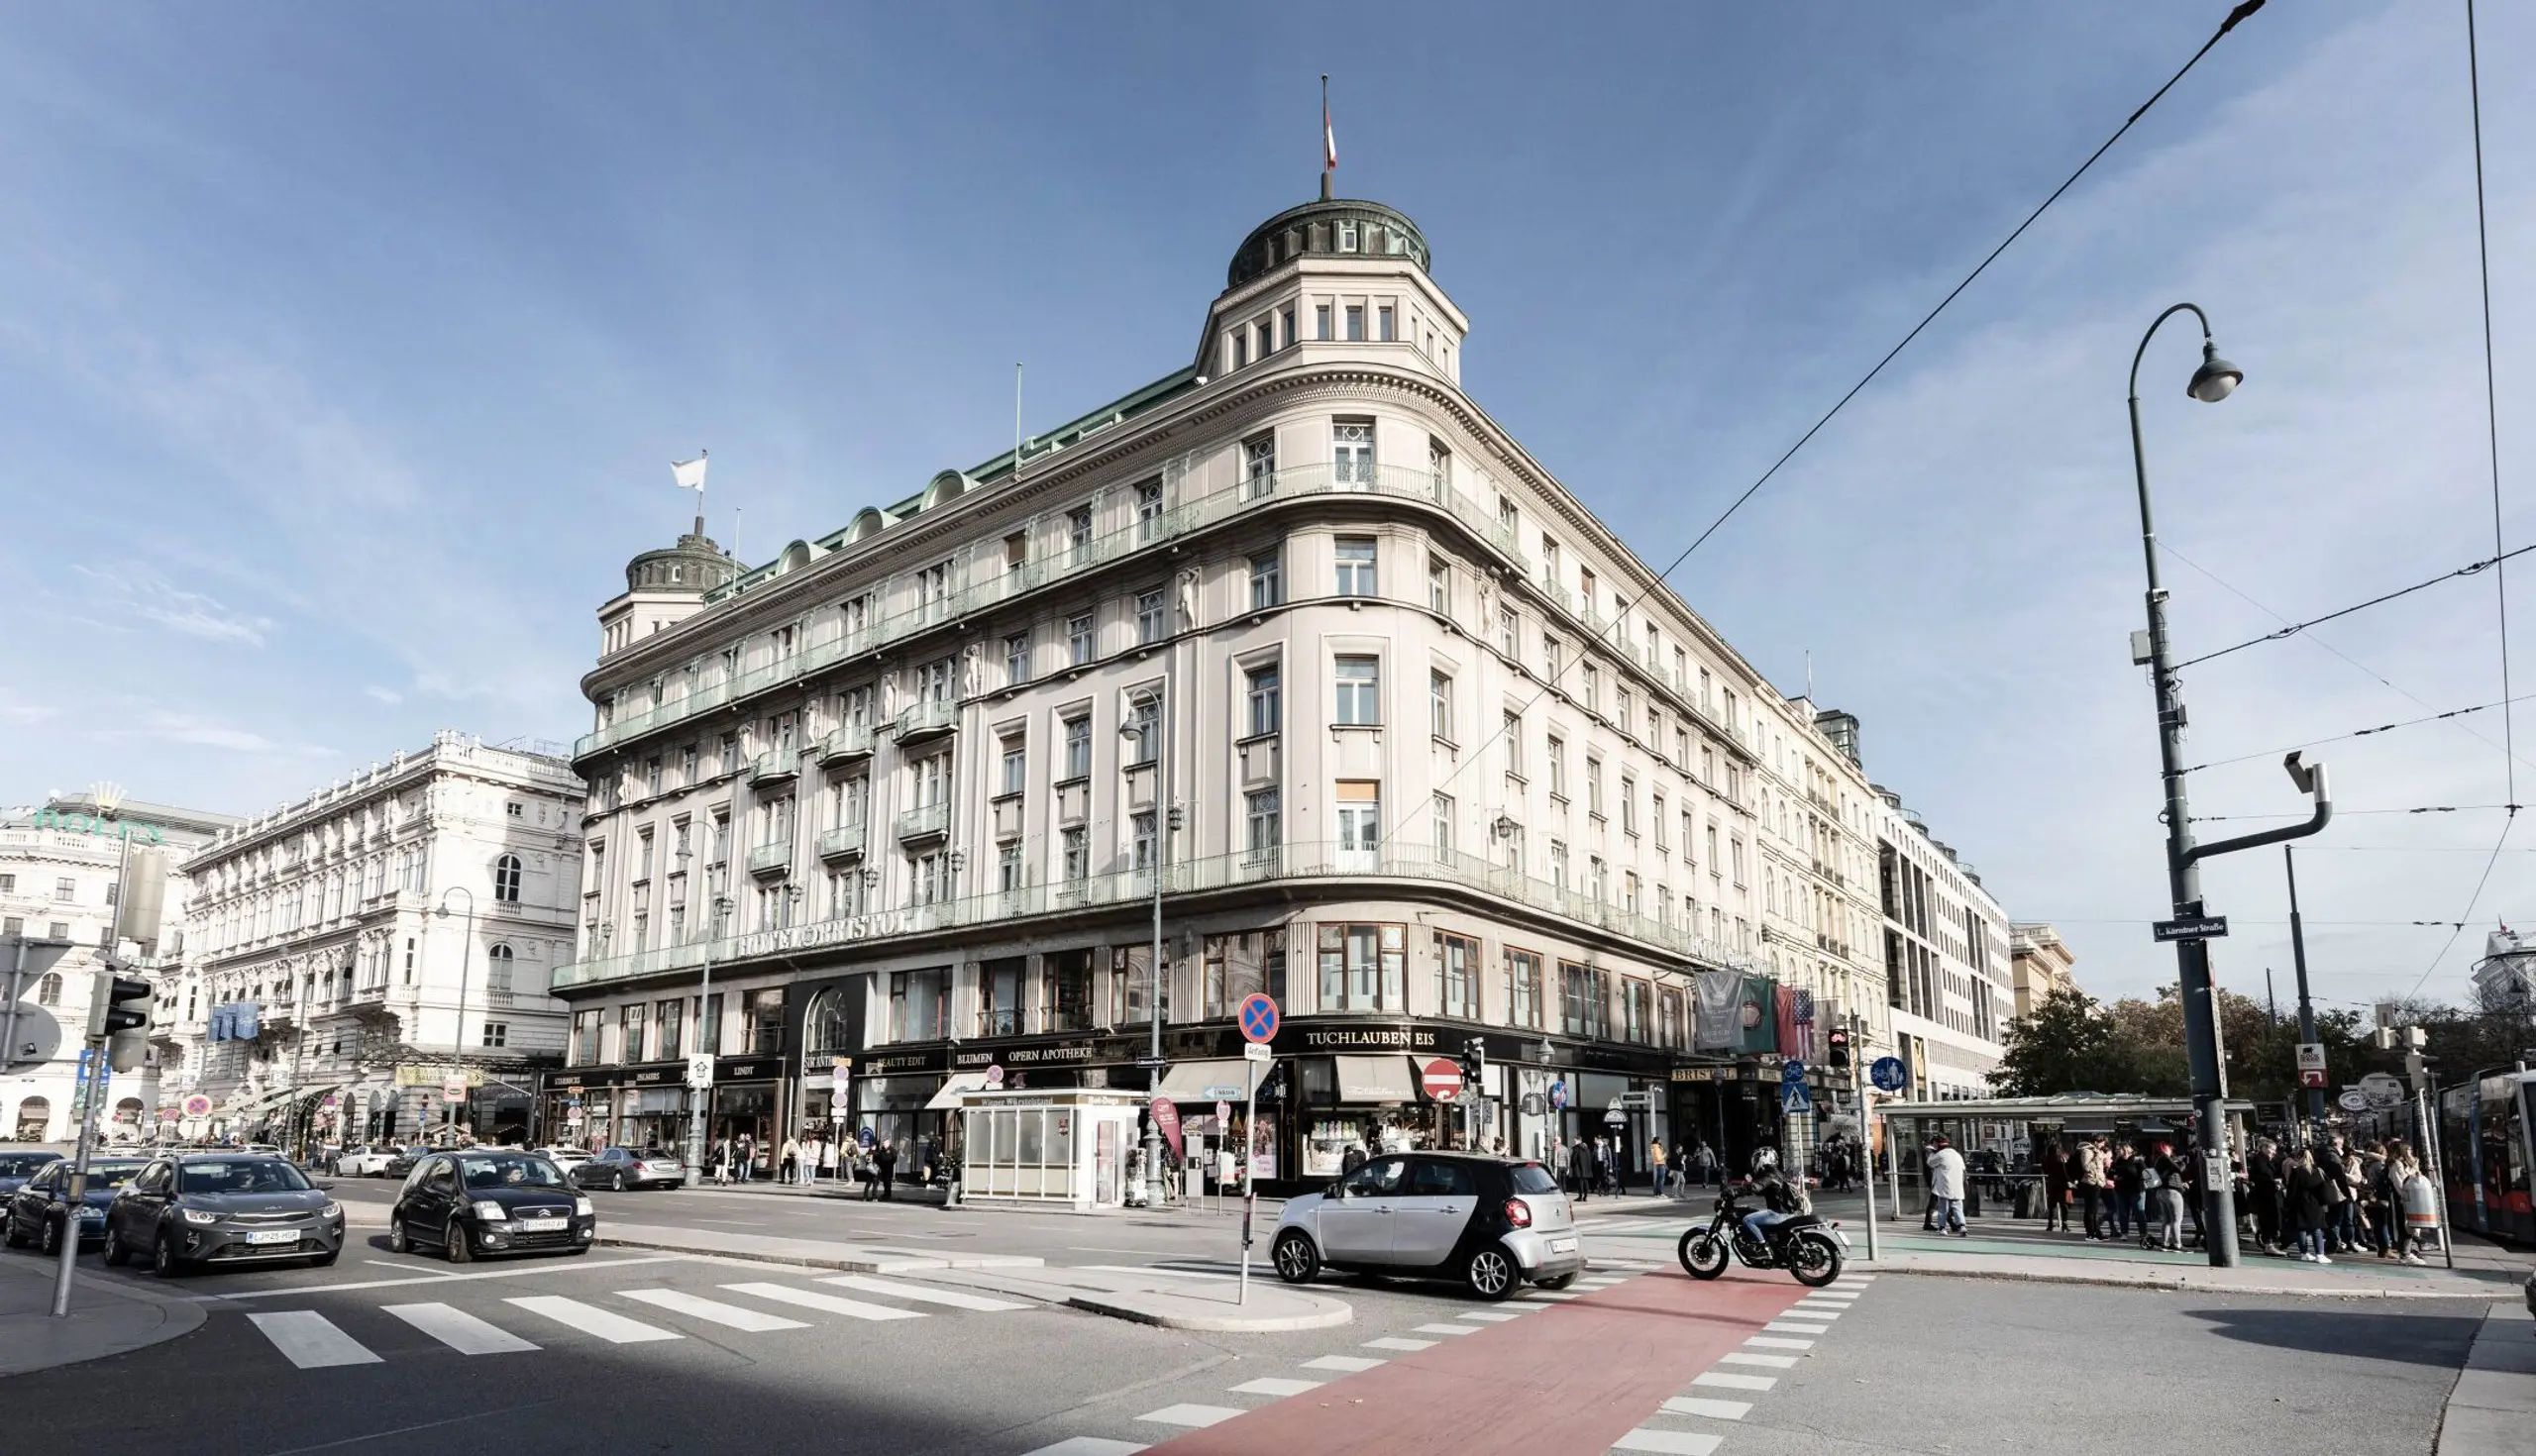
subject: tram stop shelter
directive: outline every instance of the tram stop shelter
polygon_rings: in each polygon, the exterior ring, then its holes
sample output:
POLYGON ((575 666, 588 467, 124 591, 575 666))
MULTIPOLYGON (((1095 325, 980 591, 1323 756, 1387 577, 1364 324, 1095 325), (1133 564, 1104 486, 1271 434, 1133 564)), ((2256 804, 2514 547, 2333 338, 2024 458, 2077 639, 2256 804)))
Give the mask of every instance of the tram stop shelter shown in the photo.
MULTIPOLYGON (((2100 1134, 2116 1144, 2131 1142, 2145 1150, 2164 1141, 2180 1154, 2189 1140, 2187 1126, 2194 1109, 2190 1097, 2079 1092, 2045 1096, 1885 1103, 1874 1109, 1884 1125, 1883 1143, 1901 1185, 1925 1187, 1927 1150, 1930 1138, 1944 1134, 1967 1162, 1969 1213, 1976 1213, 1983 1196, 2011 1205, 2016 1216, 2041 1215, 2041 1152, 2055 1140, 2073 1158, 2079 1143, 2100 1134)), ((2254 1102, 2231 1099, 2225 1102, 2229 1148, 2242 1151, 2248 1144, 2248 1120, 2255 1111, 2254 1102)))
POLYGON ((1135 1145, 1143 1093, 1100 1089, 993 1090, 975 1088, 958 1091, 956 1115, 960 1120, 960 1200, 965 1203, 1070 1208, 1081 1211, 1120 1206, 1127 1188, 1127 1160, 1135 1145))

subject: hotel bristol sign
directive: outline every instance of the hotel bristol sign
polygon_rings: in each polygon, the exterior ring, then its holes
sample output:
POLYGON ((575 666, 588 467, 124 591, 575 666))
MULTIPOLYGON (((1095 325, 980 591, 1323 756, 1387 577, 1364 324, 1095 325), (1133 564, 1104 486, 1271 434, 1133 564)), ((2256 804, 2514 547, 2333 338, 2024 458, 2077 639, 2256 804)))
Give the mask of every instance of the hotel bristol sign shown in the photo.
POLYGON ((898 935, 910 929, 909 916, 903 911, 885 911, 800 925, 752 932, 734 938, 718 959, 737 960, 792 953, 898 935))

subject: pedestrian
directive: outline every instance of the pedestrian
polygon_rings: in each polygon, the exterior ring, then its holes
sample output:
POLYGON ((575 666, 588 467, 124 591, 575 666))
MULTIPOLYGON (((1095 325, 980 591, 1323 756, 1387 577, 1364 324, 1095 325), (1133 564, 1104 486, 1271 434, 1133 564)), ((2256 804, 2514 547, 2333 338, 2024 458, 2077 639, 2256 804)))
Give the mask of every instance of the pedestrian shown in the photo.
POLYGON ((2184 1168, 2173 1155, 2169 1144, 2158 1143, 2147 1174, 2155 1179, 2154 1200, 2158 1223, 2157 1246, 2167 1251, 2179 1251, 2182 1246, 2181 1225, 2184 1209, 2183 1184, 2185 1177, 2184 1168))
POLYGON ((2332 1263, 2326 1252, 2330 1212, 2328 1194, 2330 1182, 2318 1165, 2314 1150, 2302 1148, 2291 1155, 2284 1175, 2284 1213, 2293 1224, 2299 1261, 2326 1264, 2332 1263))
POLYGON ((1667 1193, 1668 1183, 1667 1152, 1660 1139, 1649 1138, 1650 1191, 1652 1196, 1663 1196, 1667 1193))
POLYGON ((2117 1240, 2130 1237, 2136 1224, 2145 1226, 2146 1213, 2143 1201, 2148 1162, 2135 1146, 2126 1142, 2113 1149, 2108 1170, 2110 1185, 2107 1226, 2108 1237, 2117 1240))
POLYGON ((898 1153, 892 1139, 883 1139, 877 1151, 876 1160, 881 1200, 893 1200, 893 1184, 895 1169, 898 1160, 898 1153))
POLYGON ((1340 1161, 1340 1171, 1342 1178, 1353 1173, 1367 1161, 1367 1156, 1364 1146, 1359 1142, 1351 1141, 1343 1151, 1340 1161))
POLYGON ((1616 1196, 1619 1192, 1618 1185, 1616 1152, 1609 1137, 1598 1135, 1594 1141, 1595 1180, 1598 1191, 1616 1196))
POLYGON ((2069 1231, 2067 1208, 2070 1199, 2069 1161, 2058 1138, 2047 1141, 2041 1160, 2045 1208, 2045 1231, 2069 1231))
POLYGON ((2107 1139, 2099 1133, 2082 1145, 2078 1160, 2078 1195, 2081 1201, 2087 1241, 2103 1241, 2102 1221, 2105 1200, 2110 1187, 2107 1139))
POLYGON ((710 1160, 712 1179, 717 1186, 727 1186, 731 1183, 732 1163, 732 1150, 730 1140, 726 1137, 714 1140, 710 1155, 710 1160))
POLYGON ((839 1149, 838 1140, 833 1136, 823 1136, 819 1141, 819 1153, 818 1176, 823 1179, 833 1179, 837 1173, 839 1149))
POLYGON ((1958 1237, 1968 1237, 1962 1211, 1965 1189, 1965 1167, 1963 1158, 1943 1134, 1931 1139, 1931 1148, 1927 1161, 1931 1196, 1933 1201, 1931 1228, 1942 1233, 1950 1232, 1958 1237))
POLYGON ((2275 1145, 2271 1138, 2256 1138, 2246 1166, 2248 1192, 2258 1244, 2265 1252, 2277 1255, 2283 1252, 2279 1205, 2280 1188, 2280 1168, 2275 1145))
POLYGON ((1592 1148, 1580 1135, 1571 1146, 1569 1156, 1569 1175, 1577 1201, 1581 1202, 1590 1199, 1594 1178, 1594 1162, 1592 1148))
POLYGON ((795 1182, 800 1154, 799 1144, 793 1136, 788 1134, 780 1146, 778 1157, 777 1181, 788 1185, 795 1182))
POLYGON ((735 1138, 733 1147, 736 1182, 745 1185, 752 1180, 755 1151, 754 1140, 750 1134, 743 1132, 735 1138))

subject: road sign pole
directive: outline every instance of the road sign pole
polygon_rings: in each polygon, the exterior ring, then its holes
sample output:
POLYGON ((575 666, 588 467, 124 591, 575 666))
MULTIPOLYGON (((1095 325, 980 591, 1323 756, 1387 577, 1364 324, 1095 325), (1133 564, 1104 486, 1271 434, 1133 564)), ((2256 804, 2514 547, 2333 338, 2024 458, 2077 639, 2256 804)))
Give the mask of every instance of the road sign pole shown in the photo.
POLYGON ((1246 1304, 1252 1247, 1256 1192, 1251 1149, 1255 1140, 1255 1097, 1258 1079, 1255 1060, 1245 1057, 1245 1114, 1241 1134, 1242 1142, 1237 1166, 1241 1172, 1244 1194, 1241 1235, 1240 1267, 1237 1303, 1246 1304))
POLYGON ((1853 1094, 1858 1104, 1864 1179, 1865 1228, 1866 1257, 1871 1264, 1878 1259, 1877 1222, 1873 1184, 1873 1162, 1875 1143, 1875 1119, 1864 1082, 1864 1058, 1863 1018, 1852 1010, 1849 1017, 1851 1030, 1849 1055, 1853 1094))

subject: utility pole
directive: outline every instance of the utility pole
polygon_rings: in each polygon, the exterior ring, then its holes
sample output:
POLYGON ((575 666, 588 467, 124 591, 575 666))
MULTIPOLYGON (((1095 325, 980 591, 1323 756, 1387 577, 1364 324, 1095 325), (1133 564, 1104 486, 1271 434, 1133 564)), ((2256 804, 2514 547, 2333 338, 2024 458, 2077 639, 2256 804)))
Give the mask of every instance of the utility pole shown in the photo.
MULTIPOLYGON (((2303 945, 2303 931, 2295 884, 2294 846, 2283 844, 2294 964, 2299 1035, 2302 1044, 2315 1044, 2317 1037, 2303 945)), ((2311 1129, 2321 1129, 2326 1115, 2324 1088, 2318 1085, 2305 1088, 2311 1129)))

